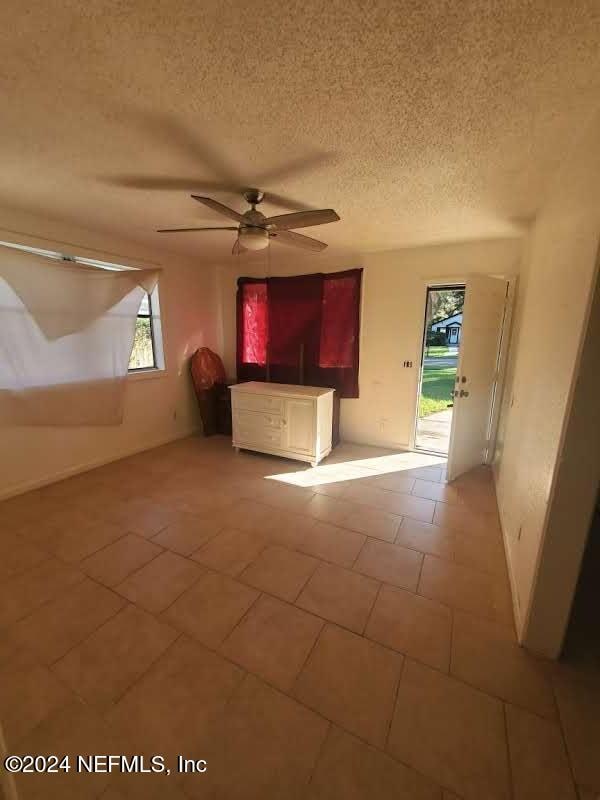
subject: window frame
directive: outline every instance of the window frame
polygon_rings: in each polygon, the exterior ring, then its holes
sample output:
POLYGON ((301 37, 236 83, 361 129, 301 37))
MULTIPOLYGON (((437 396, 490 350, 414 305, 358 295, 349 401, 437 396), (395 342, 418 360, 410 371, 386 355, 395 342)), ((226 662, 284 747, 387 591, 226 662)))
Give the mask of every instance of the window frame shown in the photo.
MULTIPOLYGON (((153 291, 147 295, 149 300, 149 308, 151 317, 151 333, 153 348, 154 366, 150 367, 141 367, 128 369, 127 376, 129 380, 135 380, 155 378, 165 375, 167 371, 164 340, 163 335, 163 315, 160 303, 159 290, 159 285, 157 284, 153 291)), ((146 317, 148 315, 142 315, 138 314, 138 316, 146 317)))
POLYGON ((156 341, 154 333, 154 319, 152 301, 152 293, 145 293, 148 301, 148 314, 138 312, 136 319, 148 319, 149 321, 151 346, 152 350, 152 365, 140 367, 128 367, 128 374, 134 374, 146 371, 155 370, 159 369, 157 361, 156 346, 156 341))
MULTIPOLYGON (((158 282, 152 292, 147 294, 150 315, 142 315, 138 313, 137 317, 150 317, 150 325, 154 366, 128 369, 127 374, 128 379, 137 380, 147 378, 155 378, 166 374, 166 369, 165 349, 163 335, 163 318, 159 296, 158 282)), ((119 271, 134 270, 139 268, 120 263, 110 262, 84 256, 80 256, 10 241, 0 240, 0 245, 24 251, 53 260, 71 262, 94 268, 112 271, 119 271)))

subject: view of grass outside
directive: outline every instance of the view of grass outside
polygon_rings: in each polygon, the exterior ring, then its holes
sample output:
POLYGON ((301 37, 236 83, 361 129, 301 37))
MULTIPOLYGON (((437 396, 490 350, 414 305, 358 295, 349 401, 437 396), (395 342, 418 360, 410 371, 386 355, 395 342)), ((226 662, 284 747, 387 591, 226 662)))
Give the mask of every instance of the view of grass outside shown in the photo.
MULTIPOLYGON (((447 355, 451 352, 449 346, 432 345, 426 347, 425 355, 429 357, 442 357, 447 355)), ((456 348, 454 348, 452 352, 455 352, 456 348)))
POLYGON ((149 317, 138 317, 136 321, 136 327, 133 347, 129 364, 129 369, 136 369, 151 368, 155 366, 150 321, 149 317))
POLYGON ((454 385, 456 373, 456 367, 439 368, 434 366, 430 367, 425 366, 423 373, 422 384, 419 408, 419 416, 424 417, 439 411, 445 410, 452 401, 451 395, 454 385))
POLYGON ((455 381, 458 345, 448 346, 445 332, 432 331, 432 325, 461 312, 464 304, 464 288, 448 288, 430 289, 428 293, 426 314, 427 318, 426 344, 424 354, 424 364, 419 405, 419 417, 424 417, 445 410, 452 405, 452 393, 455 381))

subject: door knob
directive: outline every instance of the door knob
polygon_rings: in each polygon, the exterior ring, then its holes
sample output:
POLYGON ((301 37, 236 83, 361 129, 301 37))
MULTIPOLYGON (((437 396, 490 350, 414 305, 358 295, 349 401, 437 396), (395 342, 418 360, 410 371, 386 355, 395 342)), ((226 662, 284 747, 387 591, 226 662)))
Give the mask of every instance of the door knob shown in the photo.
POLYGON ((460 390, 459 396, 462 397, 468 397, 469 395, 469 391, 464 390, 460 390))

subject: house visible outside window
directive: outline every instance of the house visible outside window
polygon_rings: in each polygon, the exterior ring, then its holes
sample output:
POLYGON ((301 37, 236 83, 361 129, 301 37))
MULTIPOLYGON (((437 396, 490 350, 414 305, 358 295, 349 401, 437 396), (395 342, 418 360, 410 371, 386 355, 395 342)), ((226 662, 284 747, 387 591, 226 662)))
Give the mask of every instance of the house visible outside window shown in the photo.
MULTIPOLYGON (((136 327, 133 347, 129 364, 129 373, 137 373, 148 370, 165 370, 158 285, 150 294, 146 294, 142 299, 136 322, 136 327)), ((55 260, 67 261, 106 270, 115 271, 133 269, 127 266, 54 251, 1 241, 0 244, 55 260)))

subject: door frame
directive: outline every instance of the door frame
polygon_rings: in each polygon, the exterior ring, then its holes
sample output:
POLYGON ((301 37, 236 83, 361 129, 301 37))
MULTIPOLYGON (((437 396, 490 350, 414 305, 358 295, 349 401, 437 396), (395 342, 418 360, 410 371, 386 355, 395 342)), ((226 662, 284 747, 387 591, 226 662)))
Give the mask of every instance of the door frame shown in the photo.
POLYGON ((408 450, 421 453, 433 452, 415 448, 421 380, 421 374, 425 344, 425 328, 427 305, 427 293, 429 288, 441 288, 465 285, 471 276, 485 275, 507 281, 508 285, 507 300, 498 360, 498 367, 496 381, 496 388, 490 420, 490 438, 485 463, 490 465, 494 459, 500 414, 503 400, 514 313, 514 304, 519 275, 512 273, 493 273, 470 272, 445 276, 420 277, 422 304, 422 312, 419 317, 419 332, 415 342, 415 350, 418 354, 418 372, 413 379, 413 390, 415 401, 413 405, 413 416, 408 450))
POLYGON ((428 298, 429 289, 451 289, 465 286, 464 281, 446 279, 442 281, 432 281, 430 280, 422 281, 423 301, 422 305, 423 311, 420 321, 420 328, 418 370, 416 381, 415 401, 413 411, 413 418, 411 427, 410 446, 410 450, 421 453, 443 456, 444 454, 426 450, 416 447, 416 431, 417 427, 422 380, 423 365, 426 343, 426 332, 425 328, 428 298))

